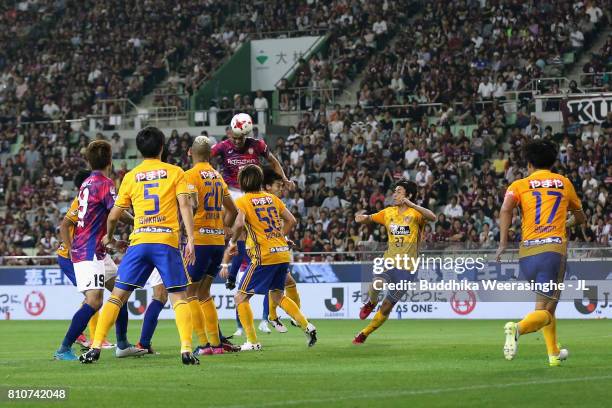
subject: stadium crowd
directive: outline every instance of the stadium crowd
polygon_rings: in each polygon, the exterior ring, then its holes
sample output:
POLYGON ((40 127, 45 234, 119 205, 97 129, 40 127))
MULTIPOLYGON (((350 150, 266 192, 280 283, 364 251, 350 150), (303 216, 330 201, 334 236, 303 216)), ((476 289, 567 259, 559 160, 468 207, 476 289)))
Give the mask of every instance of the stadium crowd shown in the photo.
MULTIPOLYGON (((82 155, 90 138, 66 124, 23 124, 37 119, 68 118, 97 111, 96 98, 129 96, 138 98, 166 74, 168 64, 198 83, 225 55, 245 38, 243 34, 284 29, 315 30, 339 23, 332 35, 332 54, 302 62, 296 78, 306 84, 331 82, 340 88, 355 77, 359 66, 369 66, 355 107, 331 105, 324 98, 270 148, 299 187, 282 198, 299 218, 294 237, 302 252, 348 252, 341 259, 354 259, 353 249, 373 249, 385 241, 385 228, 355 224, 354 215, 359 211, 375 212, 390 203, 389 189, 400 177, 412 179, 419 185, 418 202, 436 211, 440 219, 425 228, 425 242, 492 248, 498 239, 497 213, 507 184, 525 174, 519 146, 527 137, 553 137, 560 145, 558 169, 573 181, 584 203, 589 225, 571 230, 572 240, 609 244, 612 221, 608 191, 612 178, 612 113, 600 126, 571 123, 557 135, 521 109, 511 125, 493 85, 501 79, 503 89, 515 89, 529 78, 537 77, 564 52, 580 48, 570 40, 577 29, 586 37, 603 21, 606 2, 585 2, 581 7, 564 0, 552 9, 545 1, 536 8, 520 2, 494 3, 480 11, 468 2, 429 2, 418 21, 404 28, 393 43, 376 52, 400 20, 393 12, 405 2, 396 0, 370 11, 369 3, 311 2, 298 6, 292 2, 262 2, 247 5, 238 22, 225 22, 215 2, 173 4, 173 30, 146 31, 153 41, 144 41, 146 28, 165 17, 150 3, 104 1, 76 8, 72 2, 34 1, 20 10, 4 7, 0 24, 8 29, 0 33, 0 84, 0 154, 7 158, 0 165, 0 201, 8 210, 0 214, 0 255, 25 255, 24 248, 39 255, 52 254, 58 243, 56 228, 74 192, 69 183, 77 169, 86 167, 82 155), (432 113, 418 104, 435 101, 449 103, 458 99, 462 102, 450 112, 450 104, 437 112, 438 120, 431 125, 426 117, 432 113), (17 47, 34 34, 42 38, 36 47, 17 47), (397 111, 370 107, 397 103, 410 105, 397 111), (474 99, 490 99, 492 103, 477 107, 474 99), (473 125, 469 134, 455 125, 473 125), (18 140, 22 147, 15 153, 10 150, 18 140), (114 38, 109 47, 103 38, 114 38), (431 24, 435 17, 443 23, 431 24)), ((185 168, 189 166, 187 150, 194 135, 173 133, 168 135, 169 160, 185 168)), ((235 97, 231 108, 253 112, 267 102, 261 94, 235 97)), ((113 158, 125 158, 126 147, 118 134, 112 136, 113 158)), ((129 167, 124 163, 112 175, 118 185, 129 167)), ((288 110, 300 103, 290 93, 281 103, 288 110)), ((609 61, 610 39, 600 53, 602 61, 609 61)), ((520 232, 515 223, 512 233, 516 242, 520 232)), ((165 11, 166 0, 157 5, 165 11)))
MULTIPOLYGON (((347 79, 353 79, 354 75, 343 76, 337 80, 335 73, 337 69, 353 74, 362 71, 364 61, 367 65, 357 96, 360 106, 366 110, 378 106, 409 105, 414 101, 421 104, 442 104, 437 111, 433 107, 428 109, 429 114, 468 116, 467 121, 474 119, 466 111, 481 110, 475 101, 505 100, 508 91, 519 91, 533 78, 560 76, 564 73, 565 55, 573 55, 570 61, 574 61, 591 42, 609 19, 610 1, 575 2, 570 0, 555 2, 487 2, 484 7, 478 1, 462 1, 452 2, 439 0, 426 3, 410 24, 405 24, 392 42, 377 41, 376 22, 371 28, 352 30, 352 36, 339 33, 339 44, 330 48, 329 59, 317 57, 302 63, 295 76, 294 87, 311 87, 312 99, 306 103, 306 107, 316 107, 329 101, 328 92, 319 91, 323 88, 342 88, 347 79), (372 58, 359 58, 365 54, 372 58), (346 56, 338 55, 347 50, 346 56), (334 62, 340 57, 341 64, 334 62)), ((281 110, 304 108, 306 96, 301 92, 302 100, 298 102, 296 93, 290 91, 288 82, 279 87, 282 96, 281 110)), ((383 13, 383 22, 389 22, 389 33, 399 19, 391 18, 395 13, 383 13)), ((405 116, 409 113, 406 108, 394 109, 394 117, 405 116)))
POLYGON ((297 28, 301 30, 317 29, 329 33, 329 39, 325 49, 309 60, 301 59, 292 79, 281 81, 279 86, 280 110, 284 111, 310 108, 316 103, 329 103, 334 99, 334 94, 339 95, 350 82, 363 70, 371 56, 377 53, 384 54, 389 53, 388 40, 407 24, 409 16, 414 14, 418 9, 418 3, 411 0, 385 0, 382 5, 374 2, 354 2, 350 4, 342 1, 333 1, 329 7, 322 3, 313 2, 308 9, 297 10, 297 28))
MULTIPOLYGON (((361 211, 372 213, 391 203, 391 189, 395 181, 406 177, 418 184, 417 203, 432 209, 438 214, 437 222, 424 226, 425 244, 434 247, 442 245, 466 248, 494 248, 499 238, 498 213, 507 185, 525 174, 526 165, 521 158, 521 146, 528 138, 541 137, 554 139, 560 146, 557 170, 572 180, 583 203, 588 220, 586 227, 571 228, 570 239, 588 243, 610 245, 612 222, 609 189, 612 184, 612 112, 600 126, 589 125, 568 127, 564 132, 553 134, 550 127, 545 127, 534 117, 519 117, 513 125, 507 125, 505 116, 489 110, 484 111, 471 135, 466 135, 462 127, 453 134, 449 126, 428 125, 410 120, 393 122, 387 114, 367 115, 359 108, 322 108, 313 115, 307 115, 283 137, 270 147, 296 185, 296 190, 284 192, 283 200, 296 216, 298 223, 292 237, 308 260, 307 252, 338 252, 337 259, 355 259, 354 250, 377 250, 386 244, 384 227, 355 224, 354 215, 361 211)), ((89 140, 84 134, 71 140, 69 129, 33 128, 26 135, 23 148, 0 168, 1 196, 9 209, 0 222, 0 253, 11 255, 24 254, 23 248, 35 247, 38 255, 51 254, 58 243, 55 231, 63 210, 75 192, 64 188, 64 180, 70 180, 74 170, 85 166, 82 155, 89 140)), ((168 161, 187 169, 191 165, 187 152, 194 135, 172 131, 167 141, 168 161)), ((120 157, 125 147, 117 135, 111 138, 114 154, 120 157)), ((519 217, 515 217, 510 242, 520 241, 519 217)), ((115 170, 113 176, 118 186, 128 169, 125 164, 115 170)), ((122 238, 127 239, 127 230, 121 230, 122 238)))

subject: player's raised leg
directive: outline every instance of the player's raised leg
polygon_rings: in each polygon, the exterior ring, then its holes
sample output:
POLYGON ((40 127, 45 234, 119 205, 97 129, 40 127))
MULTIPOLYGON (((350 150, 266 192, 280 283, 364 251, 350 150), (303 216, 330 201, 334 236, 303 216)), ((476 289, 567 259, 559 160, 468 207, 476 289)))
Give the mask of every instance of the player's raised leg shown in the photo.
POLYGON ((288 297, 283 294, 285 284, 289 266, 288 262, 279 264, 267 266, 258 266, 257 268, 270 275, 271 279, 269 285, 270 296, 273 297, 273 301, 281 307, 298 325, 304 332, 307 338, 307 344, 311 348, 317 341, 316 327, 311 323, 307 319, 301 311, 298 305, 288 297))
POLYGON ((360 309, 359 316, 361 320, 365 320, 372 312, 376 307, 378 303, 378 299, 380 291, 374 289, 374 283, 369 285, 368 294, 368 300, 364 303, 360 309))
POLYGON ((381 305, 381 306, 374 316, 371 322, 361 331, 357 335, 353 340, 353 344, 362 344, 366 341, 367 337, 381 326, 386 322, 392 310, 395 303, 388 298, 386 298, 381 305))

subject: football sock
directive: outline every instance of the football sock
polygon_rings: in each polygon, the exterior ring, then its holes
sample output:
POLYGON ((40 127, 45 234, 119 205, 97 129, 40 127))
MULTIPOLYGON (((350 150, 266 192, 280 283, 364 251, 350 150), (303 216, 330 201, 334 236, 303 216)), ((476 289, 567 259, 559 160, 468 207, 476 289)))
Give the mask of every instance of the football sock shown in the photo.
POLYGON ((211 297, 210 296, 207 300, 200 302, 200 309, 203 313, 205 317, 205 330, 208 338, 208 342, 213 346, 218 346, 221 344, 219 330, 218 322, 218 318, 216 306, 211 297))
POLYGON ((237 305, 237 309, 239 318, 243 328, 244 328, 248 342, 253 343, 257 343, 257 338, 254 323, 252 310, 248 301, 247 302, 243 302, 237 305))
POLYGON ((209 342, 206 334, 205 323, 205 317, 198 298, 194 296, 187 299, 188 303, 191 313, 193 328, 198 338, 199 345, 205 345, 209 342))
POLYGON ((263 305, 262 320, 266 321, 268 320, 269 310, 270 310, 269 305, 269 296, 267 293, 264 297, 263 301, 263 305))
POLYGON ((559 354, 559 349, 557 341, 556 322, 556 317, 552 316, 549 324, 543 327, 542 326, 542 331, 546 345, 548 355, 555 355, 555 356, 559 354))
POLYGON ((122 302, 118 297, 111 295, 107 302, 104 305, 100 314, 98 324, 95 331, 95 337, 91 347, 99 349, 102 343, 106 337, 111 326, 117 319, 117 317, 122 306, 122 302))
POLYGON ((366 328, 362 330, 362 333, 366 335, 367 336, 369 335, 380 327, 388 318, 388 316, 385 316, 380 310, 378 311, 377 311, 373 318, 366 328))
POLYGON ((520 335, 526 334, 538 331, 540 329, 551 322, 552 318, 551 314, 545 310, 536 310, 526 315, 518 324, 518 331, 520 335))
POLYGON ((72 319, 71 323, 59 349, 57 350, 60 352, 65 352, 69 350, 78 337, 85 329, 90 319, 97 311, 85 302, 78 311, 74 315, 72 319))
POLYGON ((267 295, 268 305, 268 319, 271 320, 275 320, 278 318, 277 311, 276 309, 278 305, 275 303, 272 296, 267 295))
POLYGON ((174 303, 173 308, 175 312, 175 320, 178 330, 181 343, 181 353, 186 352, 192 352, 192 336, 193 328, 191 310, 186 300, 179 300, 174 303))
POLYGON ((303 330, 306 330, 307 324, 308 326, 308 321, 294 301, 287 297, 283 296, 279 304, 282 309, 294 319, 303 330))
POLYGON ((88 326, 89 330, 89 335, 90 341, 93 341, 95 335, 95 331, 98 321, 99 316, 99 312, 97 310, 96 313, 90 318, 88 326))
POLYGON ((127 304, 124 304, 121 308, 118 315, 115 323, 116 333, 117 347, 122 350, 130 346, 127 340, 128 318, 127 304))
POLYGON ((141 333, 140 342, 141 346, 146 347, 150 347, 152 338, 156 328, 158 321, 159 315, 165 304, 154 298, 147 308, 144 318, 141 333))
POLYGON ((297 289, 297 285, 294 284, 289 286, 285 286, 285 296, 286 296, 292 300, 299 308, 301 305, 300 297, 297 289))
POLYGON ((238 252, 232 259, 230 266, 228 270, 229 276, 235 281, 241 265, 244 259, 247 254, 246 249, 246 245, 244 240, 240 240, 236 242, 237 246, 238 252))

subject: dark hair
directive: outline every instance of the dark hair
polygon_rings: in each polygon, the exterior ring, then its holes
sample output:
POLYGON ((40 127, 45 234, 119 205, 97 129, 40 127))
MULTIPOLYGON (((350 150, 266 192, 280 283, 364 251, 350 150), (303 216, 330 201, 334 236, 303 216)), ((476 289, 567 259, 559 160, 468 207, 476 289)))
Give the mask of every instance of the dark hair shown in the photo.
POLYGON ((538 169, 548 169, 552 168, 556 160, 558 152, 557 145, 548 139, 535 139, 526 143, 523 149, 524 159, 538 169))
POLYGON ((73 179, 74 185, 77 189, 79 189, 83 182, 90 176, 91 172, 90 170, 86 169, 81 169, 79 170, 78 170, 73 179))
POLYGON ((139 131, 136 137, 136 142, 137 148, 144 158, 156 158, 162 150, 165 142, 165 137, 162 131, 155 127, 150 126, 144 128, 139 131))
POLYGON ((239 171, 238 178, 241 190, 246 193, 252 192, 256 192, 261 191, 262 184, 264 176, 262 170, 258 165, 250 164, 245 166, 239 171))
POLYGON ((281 177, 281 176, 276 173, 273 169, 269 167, 265 167, 264 169, 263 167, 263 186, 272 185, 275 181, 283 179, 281 177))
POLYGON ((86 150, 86 157, 89 164, 92 170, 101 170, 107 167, 112 161, 112 149, 110 143, 104 140, 95 140, 90 142, 86 150))
POLYGON ((397 186, 403 187, 406 193, 406 197, 410 199, 414 199, 416 197, 417 193, 417 187, 416 183, 405 179, 403 179, 398 181, 395 185, 395 187, 399 187, 397 186))

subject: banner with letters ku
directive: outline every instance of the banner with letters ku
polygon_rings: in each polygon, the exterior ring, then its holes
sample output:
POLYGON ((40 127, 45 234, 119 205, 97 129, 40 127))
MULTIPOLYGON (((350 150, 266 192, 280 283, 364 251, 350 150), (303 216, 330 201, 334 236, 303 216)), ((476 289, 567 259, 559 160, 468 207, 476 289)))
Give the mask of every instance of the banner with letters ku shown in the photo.
POLYGON ((573 94, 569 95, 563 100, 561 109, 563 114, 564 121, 567 125, 570 115, 575 116, 580 124, 586 124, 591 123, 600 124, 606 119, 607 113, 612 111, 612 93, 596 93, 592 94, 573 94))
MULTIPOLYGON (((391 280, 382 283, 381 298, 391 293, 397 294, 397 303, 391 317, 400 319, 457 318, 496 319, 517 318, 532 310, 536 291, 541 289, 522 279, 518 262, 464 262, 460 265, 444 259, 431 263, 424 259, 412 275, 409 271, 405 280, 391 280)), ((333 318, 345 318, 356 319, 370 284, 385 277, 385 271, 372 262, 294 263, 290 269, 298 284, 303 312, 312 319, 333 318)), ((36 267, 0 267, 0 319, 70 319, 84 298, 55 265, 36 267)), ((558 318, 612 318, 612 262, 605 257, 597 260, 575 259, 567 262, 557 314, 558 318)), ((234 292, 227 290, 221 280, 217 278, 211 290, 221 319, 235 319, 234 292)), ((152 296, 152 289, 146 287, 135 291, 127 303, 131 319, 142 319, 152 296)), ((255 296, 251 303, 256 317, 262 314, 262 296, 255 296)), ((174 315, 168 303, 159 317, 172 320, 174 315)))

